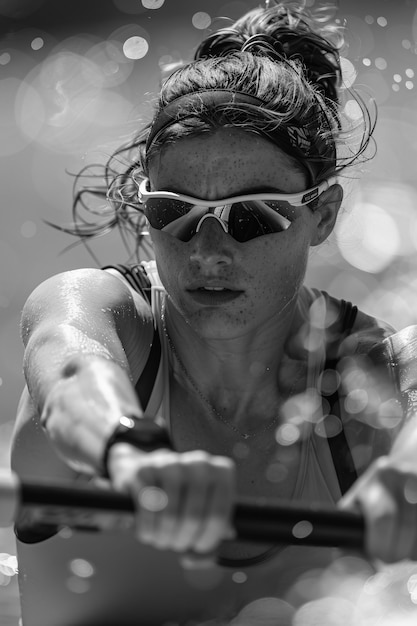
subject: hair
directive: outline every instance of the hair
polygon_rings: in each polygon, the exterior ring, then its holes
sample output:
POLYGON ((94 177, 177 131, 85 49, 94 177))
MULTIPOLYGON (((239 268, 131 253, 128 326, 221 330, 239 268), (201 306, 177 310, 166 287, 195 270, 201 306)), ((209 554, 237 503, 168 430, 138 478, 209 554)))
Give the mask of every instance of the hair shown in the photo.
POLYGON ((207 36, 197 48, 193 61, 177 69, 163 82, 155 110, 154 122, 167 105, 183 96, 209 90, 225 90, 242 93, 259 98, 263 105, 204 102, 159 131, 147 146, 153 123, 146 124, 132 140, 113 154, 102 172, 92 175, 101 182, 93 186, 78 186, 86 176, 91 176, 91 170, 84 170, 77 176, 73 207, 73 225, 60 229, 80 237, 85 241, 118 227, 129 250, 128 239, 133 239, 136 258, 150 254, 144 234, 145 219, 138 209, 136 180, 147 176, 152 159, 167 145, 186 137, 209 133, 226 126, 239 127, 246 131, 268 136, 272 141, 277 130, 286 128, 309 129, 316 149, 308 154, 297 154, 297 161, 311 173, 311 184, 340 173, 349 166, 372 157, 364 156, 370 144, 375 123, 369 110, 359 95, 349 88, 349 93, 360 106, 362 115, 359 143, 352 125, 346 132, 341 99, 343 84, 339 50, 343 47, 343 28, 334 22, 328 9, 309 11, 299 2, 272 2, 267 0, 267 6, 251 10, 228 28, 223 28, 207 36), (101 211, 91 207, 91 200, 101 202, 102 216, 101 221, 92 223, 80 218, 83 209, 95 215, 101 211))

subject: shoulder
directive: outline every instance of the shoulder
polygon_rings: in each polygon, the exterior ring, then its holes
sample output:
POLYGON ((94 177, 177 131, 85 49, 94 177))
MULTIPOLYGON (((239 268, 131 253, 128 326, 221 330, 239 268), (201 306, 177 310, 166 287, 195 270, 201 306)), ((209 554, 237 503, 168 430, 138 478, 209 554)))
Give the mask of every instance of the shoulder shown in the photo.
POLYGON ((393 360, 392 340, 399 334, 394 327, 382 320, 366 313, 350 303, 333 297, 326 293, 312 290, 315 298, 323 298, 328 320, 336 320, 334 323, 339 332, 335 341, 330 334, 327 345, 328 354, 331 359, 330 364, 338 371, 338 403, 334 406, 343 423, 343 427, 350 448, 354 454, 355 465, 360 474, 373 459, 389 451, 396 431, 403 417, 401 399, 396 364, 393 360), (345 330, 343 318, 345 314, 350 318, 350 324, 345 330), (353 306, 354 314, 349 314, 353 306))
POLYGON ((395 327, 380 319, 370 315, 361 310, 353 303, 332 296, 326 292, 316 289, 304 288, 302 295, 304 314, 308 311, 309 322, 320 327, 326 332, 329 341, 334 340, 338 343, 339 356, 348 353, 356 353, 365 354, 396 332, 395 327))
POLYGON ((26 318, 35 318, 39 323, 43 316, 61 318, 84 316, 92 312, 112 313, 122 311, 127 319, 130 314, 135 315, 139 313, 145 318, 151 316, 149 306, 145 299, 137 293, 133 293, 124 282, 108 271, 94 268, 84 268, 67 271, 50 277, 38 285, 29 296, 25 304, 23 313, 26 318))
POLYGON ((130 289, 122 279, 105 270, 93 268, 73 270, 55 275, 42 282, 30 295, 23 308, 21 323, 21 333, 25 346, 31 336, 50 337, 59 329, 76 328, 78 332, 95 341, 108 345, 121 343, 130 365, 133 377, 137 378, 149 350, 153 335, 153 320, 151 308, 144 297, 130 289))

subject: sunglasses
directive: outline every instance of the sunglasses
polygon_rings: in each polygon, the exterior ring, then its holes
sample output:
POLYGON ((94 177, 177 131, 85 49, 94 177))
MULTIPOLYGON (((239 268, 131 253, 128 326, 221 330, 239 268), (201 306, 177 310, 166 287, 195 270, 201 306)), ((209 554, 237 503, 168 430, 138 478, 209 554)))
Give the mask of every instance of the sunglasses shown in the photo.
POLYGON ((148 191, 149 180, 145 179, 139 184, 138 198, 143 207, 145 217, 153 228, 168 233, 182 241, 187 242, 197 233, 206 219, 216 219, 226 233, 230 234, 237 242, 246 242, 259 236, 286 231, 300 214, 298 209, 317 199, 336 179, 329 179, 310 189, 295 194, 275 193, 258 193, 242 195, 219 200, 204 200, 178 193, 166 191, 148 191))

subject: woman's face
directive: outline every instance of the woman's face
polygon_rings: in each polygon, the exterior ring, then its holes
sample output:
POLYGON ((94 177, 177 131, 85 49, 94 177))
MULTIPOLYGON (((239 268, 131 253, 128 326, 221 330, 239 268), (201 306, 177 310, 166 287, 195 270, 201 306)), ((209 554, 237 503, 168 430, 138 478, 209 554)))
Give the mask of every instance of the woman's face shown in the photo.
MULTIPOLYGON (((314 244, 317 219, 308 206, 296 209, 295 218, 290 227, 282 232, 260 236, 243 243, 237 241, 223 230, 220 224, 213 219, 206 219, 198 232, 187 242, 180 241, 172 235, 150 228, 160 277, 175 307, 196 332, 207 338, 231 338, 258 331, 264 326, 275 324, 286 315, 291 315, 299 289, 304 278, 310 245, 314 244)), ((149 173, 152 190, 176 191, 202 199, 221 199, 236 195, 262 192, 293 193, 305 190, 308 186, 306 174, 300 168, 296 168, 287 155, 266 139, 237 129, 222 129, 212 134, 182 139, 166 147, 159 156, 152 161, 149 173)))

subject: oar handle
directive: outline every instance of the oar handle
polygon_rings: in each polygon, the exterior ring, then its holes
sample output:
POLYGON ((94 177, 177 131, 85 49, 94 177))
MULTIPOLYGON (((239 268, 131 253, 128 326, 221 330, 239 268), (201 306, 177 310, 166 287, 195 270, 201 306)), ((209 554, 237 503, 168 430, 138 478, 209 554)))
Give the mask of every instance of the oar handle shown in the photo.
MULTIPOLYGON (((21 526, 57 530, 64 526, 84 530, 128 530, 134 527, 134 504, 130 496, 102 487, 61 482, 45 482, 30 480, 20 480, 14 473, 0 474, 0 526, 8 526, 16 522, 21 526)), ((257 542, 277 542, 309 545, 334 546, 357 549, 363 549, 364 537, 364 521, 362 515, 319 506, 301 506, 293 503, 267 499, 252 499, 238 502, 234 511, 234 523, 239 539, 257 542)))
POLYGON ((6 527, 12 525, 16 519, 18 515, 20 504, 20 495, 19 497, 20 482, 16 474, 3 471, 5 472, 0 472, 0 527, 6 527))

